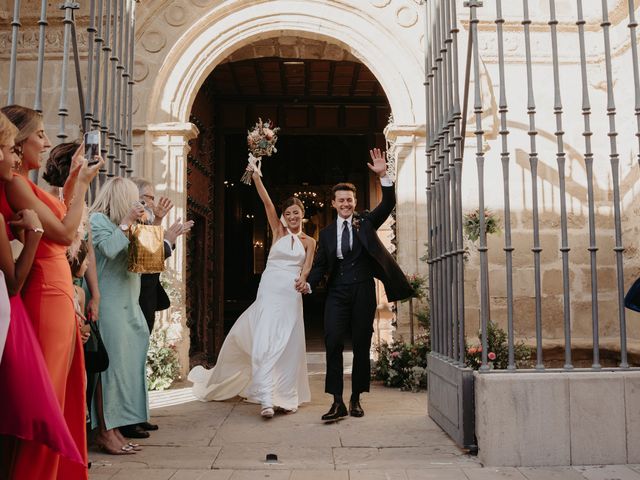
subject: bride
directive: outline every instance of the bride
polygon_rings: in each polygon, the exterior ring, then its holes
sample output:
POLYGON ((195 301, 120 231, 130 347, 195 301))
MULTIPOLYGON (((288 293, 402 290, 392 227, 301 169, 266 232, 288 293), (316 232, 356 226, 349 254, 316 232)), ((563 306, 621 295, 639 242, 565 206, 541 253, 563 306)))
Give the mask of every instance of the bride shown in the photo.
POLYGON ((272 418, 276 409, 289 413, 295 412, 300 404, 310 401, 310 390, 307 376, 302 298, 295 288, 296 279, 301 278, 305 280, 311 268, 315 249, 315 240, 302 232, 304 209, 302 202, 294 197, 287 199, 282 206, 282 222, 257 172, 251 165, 246 169, 252 172, 252 178, 258 193, 264 205, 273 236, 273 242, 259 286, 256 300, 237 320, 224 341, 215 367, 211 371, 197 365, 187 376, 193 384, 193 394, 202 401, 224 400, 240 395, 250 402, 261 404, 261 417, 272 418))

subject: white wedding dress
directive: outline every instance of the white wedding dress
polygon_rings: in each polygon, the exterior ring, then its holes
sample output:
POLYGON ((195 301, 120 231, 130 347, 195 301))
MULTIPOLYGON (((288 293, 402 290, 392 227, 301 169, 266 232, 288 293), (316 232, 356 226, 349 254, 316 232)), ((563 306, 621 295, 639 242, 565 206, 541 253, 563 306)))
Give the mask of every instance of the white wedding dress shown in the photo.
POLYGON ((261 278, 256 300, 237 320, 224 341, 215 368, 208 370, 201 366, 193 368, 187 378, 193 383, 192 392, 201 401, 224 400, 239 395, 254 403, 291 410, 310 400, 310 392, 307 373, 302 298, 295 288, 294 283, 301 271, 305 258, 304 246, 298 236, 289 233, 273 244, 269 254, 267 264, 261 278))

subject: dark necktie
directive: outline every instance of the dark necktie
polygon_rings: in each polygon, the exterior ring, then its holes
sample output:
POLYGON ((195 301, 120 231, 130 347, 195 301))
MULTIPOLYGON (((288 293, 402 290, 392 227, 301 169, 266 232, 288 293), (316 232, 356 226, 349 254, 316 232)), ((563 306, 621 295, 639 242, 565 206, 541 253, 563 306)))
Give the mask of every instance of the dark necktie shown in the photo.
POLYGON ((344 219, 343 225, 343 229, 341 237, 341 243, 342 257, 345 258, 351 251, 349 234, 348 221, 344 219))

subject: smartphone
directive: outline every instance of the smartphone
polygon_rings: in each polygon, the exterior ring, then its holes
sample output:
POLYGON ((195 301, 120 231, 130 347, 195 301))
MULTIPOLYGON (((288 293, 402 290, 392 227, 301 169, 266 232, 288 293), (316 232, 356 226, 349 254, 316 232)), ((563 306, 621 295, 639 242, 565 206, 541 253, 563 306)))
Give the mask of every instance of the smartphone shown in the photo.
POLYGON ((85 157, 88 161, 88 165, 93 165, 99 162, 98 158, 100 155, 100 130, 92 130, 84 133, 84 137, 85 153, 85 157))

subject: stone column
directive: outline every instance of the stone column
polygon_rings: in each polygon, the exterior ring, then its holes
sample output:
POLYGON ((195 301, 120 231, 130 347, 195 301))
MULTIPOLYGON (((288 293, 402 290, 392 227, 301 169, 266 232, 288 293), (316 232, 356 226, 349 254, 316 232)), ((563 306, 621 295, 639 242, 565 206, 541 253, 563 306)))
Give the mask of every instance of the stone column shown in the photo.
MULTIPOLYGON (((427 237, 426 192, 426 165, 425 154, 426 142, 424 125, 398 125, 390 124, 385 130, 385 135, 391 146, 389 151, 395 158, 395 177, 397 199, 395 233, 397 249, 397 260, 406 275, 417 273, 427 275, 427 264, 418 259, 425 253, 427 237)), ((396 337, 401 337, 409 342, 409 312, 408 303, 398 303, 396 337)), ((414 317, 414 326, 417 332, 417 324, 414 317)))
MULTIPOLYGON (((141 156, 143 161, 137 165, 137 174, 151 181, 155 186, 155 197, 167 196, 175 204, 164 223, 165 228, 179 218, 187 220, 187 192, 186 177, 189 142, 199 134, 196 126, 190 123, 176 123, 149 124, 145 134, 145 150, 141 156)), ((167 269, 162 275, 163 280, 169 283, 168 293, 172 304, 170 309, 162 313, 157 327, 167 329, 167 337, 171 343, 176 345, 181 365, 181 375, 184 377, 188 371, 189 363, 189 336, 186 324, 185 284, 186 278, 186 256, 185 239, 182 235, 177 242, 176 248, 171 258, 167 260, 167 269)))

